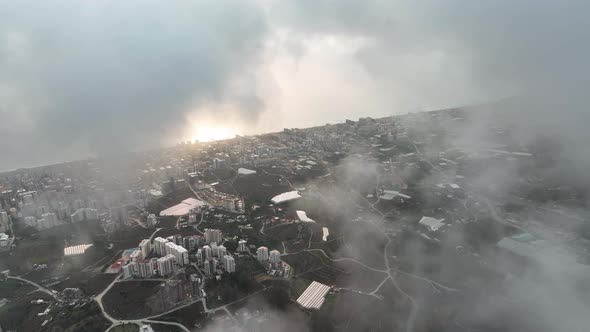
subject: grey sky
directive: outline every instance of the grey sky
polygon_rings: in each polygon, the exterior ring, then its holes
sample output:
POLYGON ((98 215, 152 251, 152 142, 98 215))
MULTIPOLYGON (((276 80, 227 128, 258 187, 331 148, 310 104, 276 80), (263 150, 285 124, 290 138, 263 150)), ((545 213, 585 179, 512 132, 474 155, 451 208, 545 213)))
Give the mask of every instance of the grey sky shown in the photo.
POLYGON ((537 105, 553 105, 543 113, 547 123, 554 123, 556 105, 561 106, 560 114, 575 109, 578 116, 588 113, 582 106, 589 75, 587 60, 589 47, 585 40, 590 5, 585 2, 523 1, 367 1, 363 0, 217 1, 4 1, 0 6, 0 170, 78 158, 117 149, 132 149, 169 144, 190 137, 194 127, 227 124, 233 133, 250 133, 338 121, 368 115, 383 115, 479 102, 514 94, 535 95, 537 105))

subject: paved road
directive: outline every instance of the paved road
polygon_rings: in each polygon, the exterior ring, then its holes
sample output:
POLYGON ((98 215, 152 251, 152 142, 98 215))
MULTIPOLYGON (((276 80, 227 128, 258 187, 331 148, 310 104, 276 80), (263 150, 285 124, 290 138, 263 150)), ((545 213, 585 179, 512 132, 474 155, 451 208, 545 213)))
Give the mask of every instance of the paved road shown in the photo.
POLYGON ((152 241, 153 241, 153 237, 154 237, 156 233, 162 229, 164 228, 156 228, 156 230, 150 235, 149 240, 152 241))
POLYGON ((55 299, 56 299, 56 295, 48 289, 36 283, 26 279, 19 277, 8 276, 7 278, 16 280, 27 283, 36 287, 38 291, 41 291, 51 296, 55 299))
POLYGON ((121 275, 119 275, 99 294, 94 297, 94 299, 98 304, 102 312, 105 317, 106 318, 114 324, 120 324, 124 322, 126 322, 122 320, 118 320, 110 316, 104 309, 104 307, 102 301, 103 296, 113 287, 116 282, 120 279, 121 275))
MULTIPOLYGON (((123 324, 130 323, 141 325, 143 323, 157 323, 177 326, 187 332, 191 332, 188 328, 180 323, 156 320, 156 318, 173 312, 202 301, 204 312, 209 313, 215 312, 220 310, 224 310, 232 319, 237 320, 226 307, 236 303, 254 296, 265 290, 262 289, 247 296, 219 307, 208 309, 205 298, 201 298, 197 300, 191 301, 183 305, 174 308, 165 312, 137 319, 132 319, 128 320, 122 319, 117 319, 109 315, 105 310, 102 301, 103 296, 118 282, 125 282, 124 280, 120 280, 121 275, 119 275, 99 294, 94 297, 94 299, 98 304, 103 314, 112 324, 107 331, 108 331, 115 326, 123 324)), ((37 285, 33 283, 23 279, 23 281, 37 285)), ((13 279, 21 280, 21 278, 15 278, 13 279)), ((161 281, 159 278, 154 280, 161 281)), ((38 284, 37 286, 43 289, 38 284)))

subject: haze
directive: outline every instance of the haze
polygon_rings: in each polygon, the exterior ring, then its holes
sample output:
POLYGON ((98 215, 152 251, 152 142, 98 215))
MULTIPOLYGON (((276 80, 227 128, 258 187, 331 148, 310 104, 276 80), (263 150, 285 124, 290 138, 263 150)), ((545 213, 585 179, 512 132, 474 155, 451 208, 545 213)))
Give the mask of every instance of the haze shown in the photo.
POLYGON ((515 95, 530 94, 553 100, 577 101, 588 79, 588 45, 584 42, 589 5, 585 2, 513 1, 475 2, 322 0, 306 1, 172 1, 13 1, 0 4, 0 131, 4 139, 0 141, 0 170, 57 162, 116 152, 172 145, 182 140, 205 140, 324 124, 367 115, 379 116, 481 103, 515 95))

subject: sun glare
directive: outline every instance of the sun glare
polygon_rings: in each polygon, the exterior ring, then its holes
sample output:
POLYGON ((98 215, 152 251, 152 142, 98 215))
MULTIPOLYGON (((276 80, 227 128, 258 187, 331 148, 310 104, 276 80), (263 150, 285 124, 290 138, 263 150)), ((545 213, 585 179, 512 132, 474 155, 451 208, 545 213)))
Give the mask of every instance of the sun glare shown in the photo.
POLYGON ((236 135, 232 130, 226 127, 210 126, 204 126, 200 127, 196 127, 192 135, 192 140, 202 142, 208 142, 226 139, 232 138, 236 135))

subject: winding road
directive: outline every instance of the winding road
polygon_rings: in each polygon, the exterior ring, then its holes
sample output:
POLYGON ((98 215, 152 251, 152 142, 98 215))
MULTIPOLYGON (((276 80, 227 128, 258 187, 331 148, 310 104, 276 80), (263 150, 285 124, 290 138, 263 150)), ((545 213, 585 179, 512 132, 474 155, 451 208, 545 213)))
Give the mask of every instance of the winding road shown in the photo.
POLYGON ((37 290, 45 293, 49 295, 55 299, 57 299, 56 295, 48 289, 36 283, 26 279, 19 277, 9 276, 6 278, 16 280, 27 283, 37 288, 37 290))

